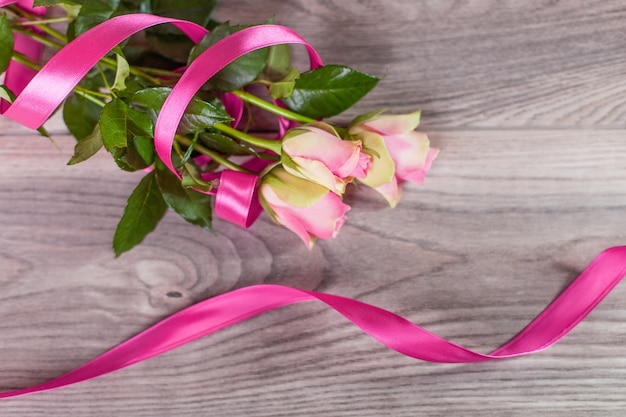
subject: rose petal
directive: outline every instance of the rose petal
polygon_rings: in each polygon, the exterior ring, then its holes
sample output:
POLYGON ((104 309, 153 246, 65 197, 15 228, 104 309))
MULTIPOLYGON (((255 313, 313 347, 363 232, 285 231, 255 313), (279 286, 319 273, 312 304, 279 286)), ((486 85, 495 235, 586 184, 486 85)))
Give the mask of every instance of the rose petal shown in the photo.
MULTIPOLYGON (((277 167, 265 176, 258 192, 264 208, 268 211, 273 220, 295 232, 307 246, 311 247, 316 238, 326 238, 335 237, 337 233, 345 221, 347 211, 351 208, 342 202, 341 198, 329 190, 321 195, 317 194, 317 189, 323 187, 305 180, 290 175, 281 167, 277 167), (303 183, 310 183, 315 190, 315 200, 305 207, 292 205, 284 199, 293 198, 293 195, 307 189, 303 187, 297 187, 303 183), (277 193, 275 190, 292 190, 292 193, 277 193)), ((304 197, 296 197, 295 201, 308 200, 304 197)))
POLYGON ((402 115, 389 115, 377 116, 363 123, 364 126, 383 135, 394 135, 403 134, 415 130, 420 123, 421 115, 421 111, 417 111, 413 113, 402 115))
POLYGON ((372 132, 364 131, 357 135, 362 140, 364 147, 372 152, 371 159, 371 164, 366 177, 360 180, 366 185, 372 187, 376 187, 391 181, 394 176, 395 166, 393 159, 389 153, 382 136, 372 132))
POLYGON ((310 131, 285 139, 283 143, 283 152, 292 157, 303 157, 308 159, 321 161, 333 172, 343 168, 348 160, 352 160, 353 167, 357 164, 359 151, 358 146, 350 141, 345 141, 318 128, 315 132, 310 131))
POLYGON ((392 181, 374 188, 378 192, 386 199, 392 209, 396 206, 400 199, 401 192, 401 187, 397 179, 395 177, 392 181))
POLYGON ((425 180, 426 175, 432 166, 434 160, 438 154, 439 150, 434 148, 430 148, 428 152, 426 160, 423 167, 421 169, 413 171, 408 175, 406 175, 403 179, 414 183, 423 184, 425 180))
POLYGON ((409 178, 413 172, 421 170, 425 165, 430 146, 429 140, 426 134, 419 132, 412 131, 403 135, 394 135, 384 137, 387 147, 396 167, 395 175, 401 180, 409 178))
POLYGON ((333 174, 323 162, 299 157, 291 157, 292 160, 295 166, 294 168, 287 164, 284 165, 285 170, 291 174, 311 181, 321 185, 329 189, 338 194, 342 194, 345 190, 345 182, 342 181, 333 174))

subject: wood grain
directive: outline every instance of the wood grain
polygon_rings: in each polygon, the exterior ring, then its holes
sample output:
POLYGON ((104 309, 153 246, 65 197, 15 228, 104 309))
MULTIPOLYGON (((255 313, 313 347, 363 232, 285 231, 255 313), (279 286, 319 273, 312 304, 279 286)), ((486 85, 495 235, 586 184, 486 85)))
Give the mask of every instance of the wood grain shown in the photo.
MULTIPOLYGON (((626 227, 626 144, 624 140, 626 52, 623 45, 624 6, 618 1, 577 2, 416 1, 232 1, 220 3, 217 14, 236 22, 257 22, 276 13, 277 21, 296 28, 319 49, 326 61, 346 63, 386 78, 353 112, 385 107, 395 112, 424 108, 424 127, 441 153, 424 186, 406 185, 400 205, 391 211, 374 192, 352 189, 346 199, 353 207, 339 237, 306 250, 293 233, 273 225, 265 215, 248 231, 217 220, 215 237, 169 214, 141 246, 115 260, 110 247, 114 227, 139 176, 118 171, 104 152, 79 166, 66 167, 73 144, 57 118, 53 124, 58 151, 49 142, 2 118, 0 124, 0 388, 6 390, 39 383, 72 369, 183 307, 216 294, 255 283, 277 283, 349 296, 392 310, 457 343, 485 352, 507 341, 550 302, 603 248, 623 244, 626 227)), ((626 408, 626 287, 619 285, 590 317, 554 348, 529 357, 478 365, 442 365, 417 362, 381 347, 329 309, 314 303, 285 307, 225 330, 144 363, 83 384, 0 403, 0 416, 294 416, 620 416, 626 408)))
MULTIPOLYGON (((222 4, 218 10, 218 16, 248 23, 257 22, 275 14, 277 22, 293 27, 313 43, 327 63, 349 63, 357 68, 385 78, 379 88, 369 96, 369 103, 406 112, 420 107, 425 110, 424 126, 445 128, 456 127, 594 127, 623 128, 626 109, 626 82, 623 77, 626 51, 623 32, 626 9, 621 1, 568 1, 534 0, 519 2, 505 2, 490 0, 458 1, 454 0, 432 1, 399 0, 387 1, 327 0, 314 2, 303 0, 280 1, 233 0, 222 4)), ((365 103, 353 112, 367 111, 372 105, 365 103)))

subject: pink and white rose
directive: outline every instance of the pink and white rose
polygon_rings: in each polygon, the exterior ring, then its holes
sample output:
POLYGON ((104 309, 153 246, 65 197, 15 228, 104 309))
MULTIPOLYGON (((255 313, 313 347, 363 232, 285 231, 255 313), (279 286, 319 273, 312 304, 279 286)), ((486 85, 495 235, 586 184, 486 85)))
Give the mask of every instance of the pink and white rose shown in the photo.
POLYGON ((259 188, 259 196, 261 204, 265 210, 275 222, 288 228, 298 235, 310 249, 318 238, 324 239, 335 237, 346 219, 346 214, 350 207, 342 202, 341 198, 336 194, 323 186, 291 174, 279 165, 263 176, 259 188))
POLYGON ((286 171, 293 175, 303 178, 321 185, 340 195, 344 193, 346 185, 355 178, 366 178, 371 162, 370 157, 362 152, 362 143, 358 140, 343 140, 337 133, 332 126, 322 122, 300 126, 290 130, 283 139, 281 160, 286 171))
POLYGON ((401 115, 376 115, 358 120, 349 127, 349 133, 362 141, 363 145, 366 149, 372 149, 376 152, 372 157, 372 165, 365 179, 360 179, 364 184, 372 187, 382 194, 392 207, 396 205, 400 196, 401 182, 406 181, 422 184, 438 153, 437 149, 431 148, 428 136, 421 132, 415 131, 420 122, 420 111, 409 114, 401 115))

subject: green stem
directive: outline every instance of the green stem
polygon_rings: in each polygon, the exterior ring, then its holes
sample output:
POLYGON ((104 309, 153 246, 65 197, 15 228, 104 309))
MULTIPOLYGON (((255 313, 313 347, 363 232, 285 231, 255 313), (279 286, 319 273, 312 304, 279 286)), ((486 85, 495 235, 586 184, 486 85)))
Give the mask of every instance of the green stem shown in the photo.
POLYGON ((254 95, 241 90, 236 90, 232 92, 245 102, 287 119, 301 123, 314 123, 316 120, 289 110, 282 108, 264 100, 254 95))
POLYGON ((85 88, 78 85, 74 87, 74 91, 78 91, 85 94, 88 94, 95 97, 100 97, 106 99, 112 99, 112 96, 108 94, 97 91, 90 90, 85 88))
POLYGON ((166 77, 177 78, 181 78, 182 74, 171 71, 156 68, 137 66, 132 66, 138 71, 140 71, 144 73, 158 75, 166 77))
POLYGON ((57 23, 68 22, 72 20, 70 17, 60 17, 58 18, 43 19, 41 20, 35 21, 31 21, 19 22, 18 25, 23 26, 30 26, 38 24, 46 24, 57 23))
POLYGON ((64 44, 67 44, 68 40, 67 39, 64 35, 49 27, 44 24, 38 24, 34 23, 37 27, 50 36, 55 39, 56 39, 64 44))
POLYGON ((51 37, 60 41, 64 44, 68 43, 67 42, 67 38, 61 33, 53 29, 46 25, 45 20, 41 20, 41 17, 28 12, 18 7, 14 6, 8 6, 9 9, 14 13, 28 20, 30 25, 35 26, 51 37))
POLYGON ((109 84, 103 69, 102 70, 100 63, 96 64, 96 68, 101 77, 102 80, 104 85, 109 92, 111 92, 112 97, 117 97, 117 96, 110 85, 109 84))
POLYGON ((74 93, 84 98, 101 107, 103 107, 107 104, 101 100, 98 99, 92 95, 94 93, 89 90, 79 89, 75 88, 74 93))
POLYGON ((21 29, 17 28, 13 28, 14 32, 22 34, 44 45, 55 49, 60 50, 63 46, 44 37, 35 33, 30 30, 21 29))
POLYGON ((162 80, 151 76, 133 66, 130 66, 129 69, 131 74, 135 75, 158 86, 162 85, 162 80))
POLYGON ((16 51, 14 51, 12 57, 12 59, 21 64, 25 66, 34 70, 38 71, 42 68, 39 65, 33 62, 26 56, 16 51))
MULTIPOLYGON (((130 66, 130 73, 139 77, 153 84, 158 85, 162 85, 162 81, 160 79, 153 77, 141 70, 134 66, 130 66)), ((117 70, 117 64, 114 59, 108 57, 104 57, 99 61, 107 67, 114 70, 117 70)))
POLYGON ((279 155, 281 154, 281 141, 261 138, 247 134, 222 123, 219 123, 212 126, 213 128, 242 141, 254 146, 269 150, 279 155))
MULTIPOLYGON (((196 144, 194 147, 195 150, 204 155, 209 157, 225 167, 236 171, 248 173, 253 173, 239 165, 234 163, 221 155, 201 145, 196 144)), ((193 142, 192 140, 184 136, 180 135, 175 135, 176 141, 186 146, 192 146, 193 142)))
MULTIPOLYGON (((104 93, 97 92, 89 90, 77 85, 74 87, 73 91, 77 94, 87 99, 100 106, 100 107, 104 107, 106 103, 95 97, 107 98, 111 98, 110 96, 104 93)), ((37 71, 41 70, 41 66, 31 61, 24 55, 18 52, 14 51, 12 59, 19 63, 37 71)))

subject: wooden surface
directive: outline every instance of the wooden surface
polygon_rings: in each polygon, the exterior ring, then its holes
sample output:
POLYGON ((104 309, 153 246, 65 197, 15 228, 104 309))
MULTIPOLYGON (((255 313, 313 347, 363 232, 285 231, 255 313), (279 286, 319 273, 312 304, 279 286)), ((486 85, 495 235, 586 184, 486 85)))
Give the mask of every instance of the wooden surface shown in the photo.
MULTIPOLYGON (((115 260, 109 246, 115 225, 138 176, 119 172, 106 154, 74 167, 66 167, 73 144, 58 121, 50 125, 62 150, 3 118, 0 125, 0 387, 5 390, 37 384, 76 367, 181 308, 211 296, 254 283, 277 283, 349 296, 392 310, 457 343, 486 353, 504 343, 538 313, 604 248, 625 243, 626 219, 626 7, 622 1, 500 1, 328 0, 320 1, 222 0, 217 17, 239 23, 259 22, 275 14, 277 22, 294 27, 316 47, 327 63, 344 63, 385 78, 377 89, 341 120, 382 106, 397 113, 423 108, 423 128, 442 151, 424 187, 407 186, 398 208, 389 210, 373 192, 354 192, 347 198, 353 208, 339 237, 307 251, 293 233, 271 224, 266 215, 248 231, 217 220, 218 236, 212 236, 170 214, 143 245, 115 260)), ((286 307, 235 326, 144 363, 89 382, 56 391, 0 402, 0 416, 569 416, 620 416, 626 407, 626 287, 622 284, 577 328, 557 346, 533 356, 487 364, 445 365, 417 362, 380 346, 333 312, 315 303, 286 307)))

